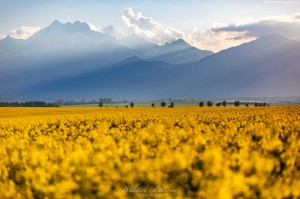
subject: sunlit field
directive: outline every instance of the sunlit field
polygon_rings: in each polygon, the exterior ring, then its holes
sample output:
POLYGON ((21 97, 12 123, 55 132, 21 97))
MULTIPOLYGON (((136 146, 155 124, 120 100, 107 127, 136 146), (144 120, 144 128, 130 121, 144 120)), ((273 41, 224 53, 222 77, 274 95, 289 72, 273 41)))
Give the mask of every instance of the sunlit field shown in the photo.
POLYGON ((181 198, 296 198, 300 196, 300 106, 287 106, 285 107, 203 107, 150 108, 0 108, 0 198, 181 198))

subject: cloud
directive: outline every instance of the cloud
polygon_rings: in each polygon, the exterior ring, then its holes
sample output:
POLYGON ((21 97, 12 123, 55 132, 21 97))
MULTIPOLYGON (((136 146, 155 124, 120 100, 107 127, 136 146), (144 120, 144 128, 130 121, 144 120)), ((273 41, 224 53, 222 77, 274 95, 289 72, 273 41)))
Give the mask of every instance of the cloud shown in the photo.
POLYGON ((95 25, 89 22, 87 23, 91 30, 98 32, 101 32, 102 28, 95 25))
POLYGON ((89 26, 91 30, 105 34, 107 34, 114 38, 116 38, 118 34, 118 32, 117 34, 113 26, 104 27, 104 28, 100 26, 97 26, 91 23, 87 23, 89 26))
POLYGON ((4 39, 6 36, 4 35, 0 35, 0 40, 4 39))
POLYGON ((12 30, 10 34, 10 36, 16 39, 26 39, 30 37, 34 34, 40 30, 40 27, 33 27, 23 26, 17 29, 12 30))
POLYGON ((192 45, 200 49, 210 50, 214 52, 217 52, 221 50, 240 45, 240 44, 254 40, 257 37, 249 37, 245 36, 245 33, 241 32, 215 32, 210 29, 209 30, 205 30, 192 33, 193 34, 188 34, 185 38, 186 41, 192 45))
POLYGON ((116 37, 116 33, 114 27, 110 25, 110 26, 102 28, 102 33, 107 34, 114 38, 116 37))
POLYGON ((171 42, 179 39, 184 37, 185 35, 184 33, 171 27, 162 25, 150 17, 147 17, 143 16, 140 12, 136 13, 131 9, 133 8, 125 8, 122 16, 122 20, 124 21, 126 25, 129 30, 130 31, 136 34, 153 43, 155 43, 161 45, 165 44, 167 42, 171 42))
POLYGON ((239 45, 243 43, 251 41, 261 36, 276 33, 284 36, 291 39, 300 40, 300 13, 290 15, 283 15, 271 16, 257 19, 253 18, 240 20, 235 22, 236 23, 228 24, 214 23, 209 30, 198 31, 196 28, 193 33, 186 36, 186 40, 198 48, 212 50, 216 52, 227 48, 239 45))
POLYGON ((296 14, 292 15, 283 15, 266 17, 261 19, 254 20, 250 22, 238 23, 231 24, 221 27, 211 29, 215 32, 244 32, 245 36, 254 37, 259 37, 265 35, 276 33, 282 35, 291 39, 300 39, 300 14, 296 14))

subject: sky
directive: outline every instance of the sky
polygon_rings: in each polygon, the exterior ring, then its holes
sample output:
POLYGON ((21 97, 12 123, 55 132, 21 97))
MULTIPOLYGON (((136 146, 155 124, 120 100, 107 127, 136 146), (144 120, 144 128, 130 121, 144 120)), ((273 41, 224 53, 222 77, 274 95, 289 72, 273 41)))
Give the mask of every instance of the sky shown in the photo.
POLYGON ((119 39, 127 36, 133 33, 151 42, 161 45, 182 38, 194 46, 201 49, 210 50, 215 52, 253 40, 261 36, 269 34, 277 33, 294 40, 300 40, 300 0, 253 0, 249 1, 243 0, 147 0, 87 0, 83 1, 75 0, 45 0, 41 1, 35 0, 0 0, 0 40, 8 35, 17 39, 26 39, 36 32, 48 26, 56 19, 64 23, 79 21, 88 23, 93 30, 109 34, 119 39))

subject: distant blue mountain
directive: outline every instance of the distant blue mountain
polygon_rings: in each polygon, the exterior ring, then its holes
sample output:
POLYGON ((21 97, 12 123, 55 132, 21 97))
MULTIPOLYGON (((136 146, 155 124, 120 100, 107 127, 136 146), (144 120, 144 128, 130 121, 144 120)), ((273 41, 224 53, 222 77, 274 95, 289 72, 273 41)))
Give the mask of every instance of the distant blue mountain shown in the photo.
POLYGON ((180 40, 160 46, 148 42, 134 35, 119 41, 101 33, 90 30, 87 24, 79 22, 63 24, 55 20, 50 26, 40 31, 27 40, 18 40, 8 37, 0 41, 0 101, 17 100, 44 100, 49 101, 59 99, 89 99, 103 97, 110 97, 116 99, 152 99, 173 97, 182 98, 237 96, 300 96, 300 42, 290 40, 279 35, 268 35, 251 42, 213 54, 199 50, 187 44, 184 40, 180 40))
POLYGON ((20 40, 12 38, 9 36, 6 37, 0 41, 0 55, 8 57, 7 56, 11 55, 9 54, 15 54, 19 53, 20 49, 23 49, 25 45, 25 41, 24 40, 20 40))
POLYGON ((0 77, 3 83, 0 86, 0 90, 5 96, 17 89, 21 89, 25 87, 38 84, 42 81, 49 80, 54 80, 58 78, 65 78, 99 68, 108 66, 119 62, 131 56, 134 56, 134 52, 126 47, 119 45, 109 36, 90 30, 87 24, 78 22, 62 24, 58 21, 54 21, 51 25, 33 35, 33 36, 26 40, 18 40, 10 38, 6 38, 0 41, 1 62, 0 77))
POLYGON ((182 39, 178 39, 178 40, 171 43, 167 43, 164 45, 160 46, 150 43, 139 37, 135 35, 132 35, 118 42, 120 44, 129 48, 135 51, 137 55, 143 59, 148 60, 157 60, 172 64, 183 64, 192 63, 200 60, 208 56, 213 54, 213 52, 204 50, 197 49, 186 42, 182 39))
POLYGON ((300 42, 291 40, 276 34, 261 37, 254 41, 235 47, 224 50, 208 57, 185 68, 187 78, 183 81, 187 83, 185 86, 194 90, 198 90, 198 95, 215 96, 300 96, 300 42))
POLYGON ((36 84, 19 91, 21 95, 28 99, 32 96, 39 96, 40 99, 56 100, 58 96, 65 99, 79 99, 79 97, 87 96, 91 98, 97 98, 100 96, 114 96, 114 98, 123 99, 146 99, 148 95, 155 96, 159 93, 162 95, 167 86, 165 83, 169 77, 169 69, 172 65, 158 61, 145 61, 136 56, 127 59, 117 64, 105 68, 101 68, 69 77, 46 81, 41 81, 40 84, 36 84))

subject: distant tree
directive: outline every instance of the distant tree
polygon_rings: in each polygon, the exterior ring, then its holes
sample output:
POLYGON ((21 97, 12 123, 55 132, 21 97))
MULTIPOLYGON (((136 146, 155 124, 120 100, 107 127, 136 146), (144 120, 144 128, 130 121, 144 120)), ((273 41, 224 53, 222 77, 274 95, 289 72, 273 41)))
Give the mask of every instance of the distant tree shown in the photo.
POLYGON ((199 107, 203 107, 204 106, 204 102, 202 101, 200 102, 199 103, 199 107))
POLYGON ((215 106, 219 107, 223 104, 220 102, 219 102, 215 104, 217 105, 215 106))
POLYGON ((246 103, 246 107, 249 107, 249 105, 250 104, 246 103))
POLYGON ((227 104, 225 99, 222 103, 222 104, 225 108, 227 104))
POLYGON ((161 106, 164 107, 166 106, 166 102, 162 101, 164 102, 161 102, 161 106))
POLYGON ((174 108, 174 102, 171 102, 169 108, 174 108))
POLYGON ((234 104, 236 107, 239 106, 240 106, 240 102, 239 101, 235 101, 234 104))
POLYGON ((128 108, 128 105, 126 105, 125 108, 128 108))
POLYGON ((103 107, 103 102, 101 100, 98 104, 99 107, 103 107))
POLYGON ((265 103, 257 103, 257 102, 253 105, 259 107, 265 106, 265 103))
POLYGON ((134 108, 134 103, 132 101, 130 104, 131 108, 134 108))
POLYGON ((263 106, 266 107, 267 105, 266 101, 265 103, 264 101, 263 106))
POLYGON ((152 102, 151 107, 155 108, 155 103, 153 103, 152 102))
POLYGON ((207 101, 207 106, 210 107, 214 104, 213 103, 212 101, 207 101))

